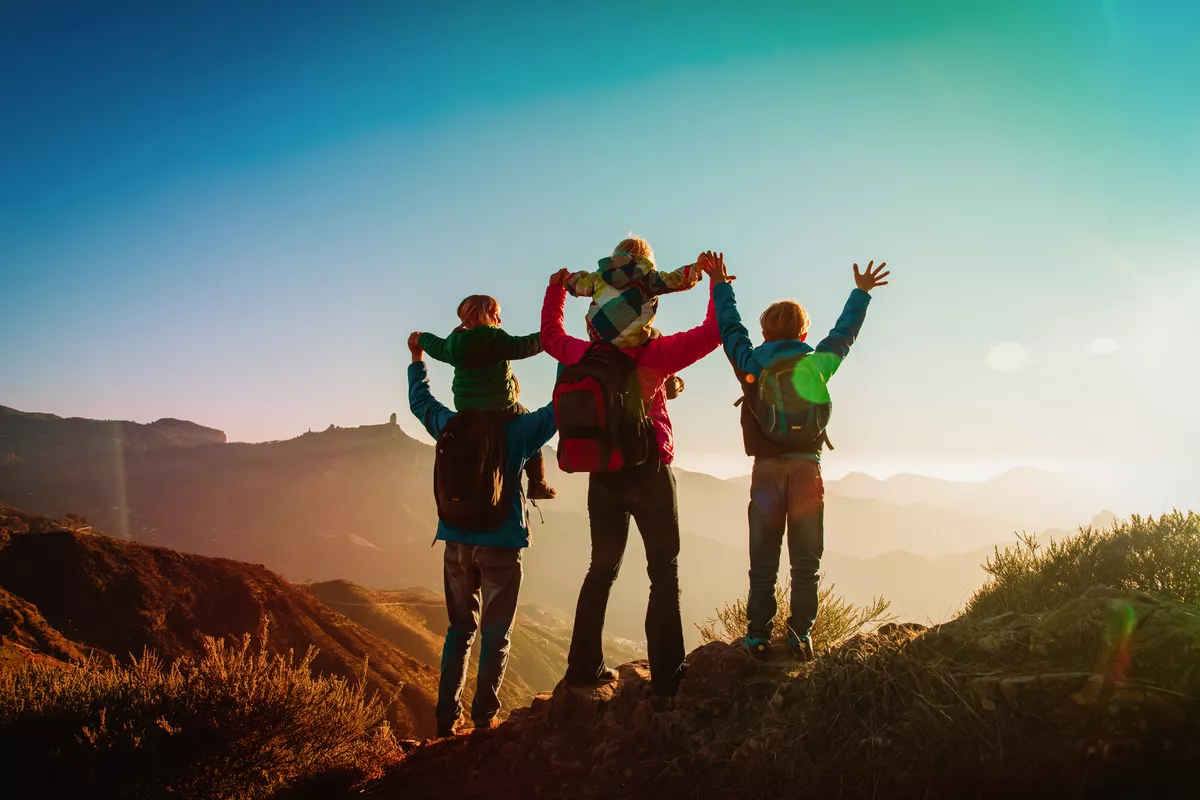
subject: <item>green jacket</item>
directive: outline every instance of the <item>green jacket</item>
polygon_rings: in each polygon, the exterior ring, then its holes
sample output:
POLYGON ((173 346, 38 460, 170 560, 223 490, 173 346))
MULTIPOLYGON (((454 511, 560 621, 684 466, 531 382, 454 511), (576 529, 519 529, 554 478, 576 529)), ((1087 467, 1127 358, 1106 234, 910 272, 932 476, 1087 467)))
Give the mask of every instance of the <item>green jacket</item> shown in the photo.
POLYGON ((513 407, 518 399, 516 383, 508 361, 529 358, 542 352, 539 332, 516 338, 495 326, 477 326, 468 330, 457 329, 444 339, 430 333, 420 335, 419 344, 429 357, 455 367, 452 388, 455 409, 502 410, 513 407))

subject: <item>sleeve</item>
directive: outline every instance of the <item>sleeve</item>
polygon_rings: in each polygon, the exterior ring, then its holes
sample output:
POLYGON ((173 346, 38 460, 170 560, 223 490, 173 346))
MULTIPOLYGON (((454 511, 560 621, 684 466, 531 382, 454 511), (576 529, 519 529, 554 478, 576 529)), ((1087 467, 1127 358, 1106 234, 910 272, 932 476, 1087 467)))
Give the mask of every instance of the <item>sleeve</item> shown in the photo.
POLYGON ((666 375, 673 374, 689 366, 715 350, 720 344, 720 334, 717 321, 713 297, 711 293, 706 316, 701 325, 692 329, 651 341, 647 346, 646 352, 639 360, 639 366, 666 375))
POLYGON ((547 286, 542 312, 541 341, 544 351, 563 364, 574 364, 582 358, 588 347, 588 342, 568 335, 565 330, 563 319, 566 292, 565 288, 558 286, 547 286))
POLYGON ((436 439, 450 419, 454 416, 454 412, 439 403, 433 396, 429 387, 426 365, 422 362, 414 362, 408 366, 409 396, 410 410, 431 436, 436 439))
POLYGON ((699 281, 702 273, 694 263, 666 273, 656 270, 651 270, 646 276, 646 284, 649 296, 654 296, 692 289, 699 281))
POLYGON ((525 445, 523 449, 527 458, 539 451, 557 432, 553 401, 536 411, 518 418, 518 422, 522 427, 522 440, 525 445))
POLYGON ((833 329, 815 348, 816 353, 830 353, 837 356, 839 362, 847 356, 860 331, 870 299, 869 293, 856 288, 849 297, 833 329))
POLYGON ((446 340, 433 334, 428 332, 423 332, 419 338, 419 344, 428 356, 438 361, 454 365, 451 358, 446 340))
POLYGON ((513 336, 499 329, 493 345, 498 360, 519 360, 529 358, 540 354, 543 350, 540 333, 537 332, 522 336, 513 336))
POLYGON ((594 295, 598 286, 602 282, 599 273, 582 271, 574 273, 567 278, 565 285, 567 292, 576 297, 590 297, 594 295))
POLYGON ((726 355, 738 373, 757 375, 763 369, 755 356, 753 344, 748 331, 742 321, 736 305, 735 293, 730 283, 719 283, 714 286, 713 292, 721 338, 726 355))

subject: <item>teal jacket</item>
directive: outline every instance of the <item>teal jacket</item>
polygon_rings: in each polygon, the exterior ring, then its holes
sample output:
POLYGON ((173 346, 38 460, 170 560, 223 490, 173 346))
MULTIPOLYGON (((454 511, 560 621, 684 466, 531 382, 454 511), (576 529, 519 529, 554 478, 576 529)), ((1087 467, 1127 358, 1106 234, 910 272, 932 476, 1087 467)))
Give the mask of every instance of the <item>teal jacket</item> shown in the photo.
MULTIPOLYGON (((800 340, 784 340, 766 343, 755 347, 737 309, 735 296, 731 283, 722 283, 714 286, 714 299, 723 347, 740 380, 744 380, 746 375, 757 377, 767 366, 777 361, 805 353, 814 354, 801 361, 797 373, 799 380, 803 382, 801 393, 812 403, 827 403, 831 400, 826 384, 847 356, 860 331, 871 298, 869 293, 856 288, 851 293, 833 329, 815 348, 800 340)), ((760 432, 756 438, 757 428, 747 404, 742 403, 742 426, 747 455, 798 455, 820 461, 820 453, 792 453, 771 452, 760 432)))
POLYGON ((517 395, 516 382, 508 362, 532 357, 542 352, 539 332, 523 336, 513 336, 498 327, 482 325, 466 330, 457 329, 444 339, 431 333, 421 333, 419 344, 429 357, 455 367, 452 388, 454 404, 457 410, 505 410, 515 405, 517 395))
MULTIPOLYGON (((445 541, 505 548, 523 548, 531 545, 522 492, 520 488, 520 474, 526 461, 543 447, 557 433, 553 405, 549 404, 535 412, 518 416, 505 424, 506 452, 504 470, 504 480, 509 488, 509 512, 503 525, 492 532, 465 531, 439 521, 436 538, 445 541)), ((455 413, 438 402, 430 392, 426 365, 422 362, 413 362, 408 369, 410 410, 435 440, 455 413)))

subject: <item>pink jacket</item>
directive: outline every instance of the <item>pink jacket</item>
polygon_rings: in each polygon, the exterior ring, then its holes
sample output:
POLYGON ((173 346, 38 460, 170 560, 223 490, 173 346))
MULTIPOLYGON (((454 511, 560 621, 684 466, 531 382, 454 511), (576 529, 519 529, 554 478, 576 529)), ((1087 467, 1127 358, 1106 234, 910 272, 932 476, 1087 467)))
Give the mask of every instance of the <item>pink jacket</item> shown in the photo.
MULTIPOLYGON (((652 422, 661 461, 669 465, 673 460, 673 430, 666 406, 664 383, 667 377, 678 372, 720 347, 720 337, 711 290, 706 318, 701 325, 692 329, 653 340, 637 348, 630 348, 630 355, 637 359, 637 374, 644 398, 651 398, 648 414, 652 422)), ((548 286, 542 312, 541 341, 544 351, 564 365, 572 365, 580 360, 590 345, 589 341, 567 335, 564 326, 565 287, 548 286)))

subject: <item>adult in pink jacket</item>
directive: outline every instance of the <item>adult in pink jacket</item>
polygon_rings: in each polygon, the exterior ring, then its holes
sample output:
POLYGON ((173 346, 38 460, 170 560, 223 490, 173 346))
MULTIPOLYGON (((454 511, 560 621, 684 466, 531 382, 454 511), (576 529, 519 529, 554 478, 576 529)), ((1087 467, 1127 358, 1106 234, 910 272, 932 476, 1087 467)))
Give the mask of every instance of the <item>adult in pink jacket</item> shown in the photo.
MULTIPOLYGON (((679 601, 678 558, 680 543, 676 483, 670 466, 673 460, 673 435, 663 386, 667 378, 711 353, 721 345, 711 292, 707 315, 700 327, 657 339, 627 351, 637 362, 637 375, 655 434, 657 456, 644 464, 613 474, 590 475, 588 501, 592 549, 589 569, 580 592, 568 659, 567 682, 573 685, 593 685, 617 679, 617 674, 604 663, 602 635, 609 594, 621 567, 632 515, 644 540, 650 586, 646 630, 653 689, 658 695, 673 696, 683 675, 685 651, 679 601)), ((566 366, 579 362, 590 345, 588 341, 567 335, 563 320, 566 291, 562 283, 570 273, 564 270, 551 276, 543 306, 541 336, 544 351, 566 366)))

